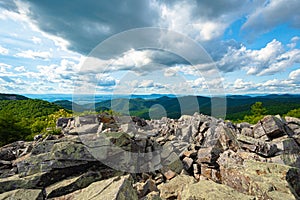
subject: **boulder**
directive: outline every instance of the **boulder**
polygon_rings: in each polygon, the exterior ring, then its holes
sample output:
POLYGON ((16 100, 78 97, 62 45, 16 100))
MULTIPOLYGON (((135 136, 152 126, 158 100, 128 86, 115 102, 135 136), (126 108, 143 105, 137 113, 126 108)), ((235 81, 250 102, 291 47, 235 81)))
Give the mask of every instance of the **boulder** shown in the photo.
POLYGON ((241 134, 246 136, 253 137, 254 137, 253 130, 250 128, 246 127, 242 129, 241 134))
POLYGON ((277 196, 285 197, 288 199, 292 199, 299 198, 295 194, 300 195, 296 192, 299 192, 299 186, 300 176, 296 177, 296 174, 299 174, 299 169, 289 167, 289 166, 271 163, 265 163, 254 161, 248 160, 250 161, 244 161, 242 165, 234 163, 229 163, 226 165, 221 165, 220 167, 221 179, 222 183, 234 189, 239 192, 246 194, 255 196, 260 199, 262 198, 267 199, 272 199, 272 197, 277 196), (295 170, 292 176, 295 180, 287 177, 289 170, 295 170), (294 190, 290 190, 291 184, 291 180, 293 185, 294 190))
POLYGON ((137 188, 139 198, 143 197, 152 192, 159 192, 159 191, 156 185, 154 180, 150 179, 149 179, 144 183, 140 183, 138 187, 137 188))
POLYGON ((185 171, 186 170, 192 169, 191 168, 193 164, 193 159, 188 157, 186 157, 182 160, 185 171))
POLYGON ((284 127, 284 123, 279 119, 277 117, 268 115, 269 116, 265 116, 261 121, 262 126, 267 136, 272 139, 275 138, 283 136, 285 134, 284 127))
POLYGON ((69 125, 71 121, 74 121, 74 118, 72 117, 70 118, 59 118, 56 123, 56 127, 64 128, 68 127, 68 123, 69 125))
POLYGON ((115 177, 100 181, 97 181, 91 184, 87 187, 69 194, 55 198, 56 200, 65 199, 81 200, 84 199, 99 199, 120 200, 124 200, 128 199, 137 200, 138 198, 137 194, 132 185, 133 181, 132 177, 129 175, 125 175, 127 176, 121 176, 115 177))
POLYGON ((193 177, 185 175, 179 175, 172 179, 168 182, 164 184, 160 184, 158 187, 158 188, 160 191, 160 197, 164 199, 177 199, 184 187, 189 184, 194 183, 195 183, 195 179, 193 177))
POLYGON ((98 133, 98 132, 100 125, 98 124, 83 124, 83 125, 76 127, 65 133, 72 135, 78 135, 89 134, 93 133, 94 134, 98 133))
POLYGON ((223 150, 220 146, 218 147, 212 147, 202 148, 198 150, 197 159, 196 163, 197 162, 199 164, 203 163, 214 164, 217 160, 221 152, 222 154, 223 150))
MULTIPOLYGON (((266 133, 260 121, 253 127, 253 132, 254 138, 262 138, 260 137, 266 136, 266 133)), ((263 139, 265 139, 264 137, 263 139)))
POLYGON ((296 124, 300 126, 300 119, 298 118, 286 116, 285 119, 286 123, 291 124, 296 124))
POLYGON ((31 145, 31 142, 18 141, 4 146, 0 148, 0 160, 3 160, 10 161, 14 160, 19 157, 20 154, 25 150, 27 146, 31 145))
POLYGON ((229 187, 225 185, 218 184, 210 180, 202 180, 197 183, 187 184, 185 186, 182 190, 180 194, 181 199, 186 199, 184 200, 191 199, 199 199, 212 200, 220 199, 241 200, 252 200, 256 197, 240 193, 229 187))
MULTIPOLYGON (((76 127, 89 124, 99 124, 99 116, 97 115, 86 115, 84 116, 79 116, 75 118, 75 125, 76 127)), ((101 119, 101 114, 100 117, 100 122, 102 122, 101 119)))
POLYGON ((41 200, 45 199, 44 196, 43 191, 40 189, 18 189, 11 191, 0 194, 0 199, 18 200, 20 199, 25 200, 41 200))

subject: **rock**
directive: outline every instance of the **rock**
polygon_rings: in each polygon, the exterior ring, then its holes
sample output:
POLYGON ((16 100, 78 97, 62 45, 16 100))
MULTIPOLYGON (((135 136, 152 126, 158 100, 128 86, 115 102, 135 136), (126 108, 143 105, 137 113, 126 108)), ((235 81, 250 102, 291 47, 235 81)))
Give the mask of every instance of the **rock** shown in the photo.
POLYGON ((202 180, 197 183, 194 183, 186 185, 183 189, 180 195, 181 199, 197 199, 214 200, 218 199, 247 200, 252 200, 256 198, 253 196, 248 195, 240 193, 229 187, 225 185, 218 184, 210 180, 202 180))
POLYGON ((162 200, 159 195, 159 192, 154 191, 152 192, 151 192, 146 196, 140 199, 143 200, 162 200))
POLYGON ((98 124, 85 124, 78 127, 74 127, 76 128, 70 130, 67 134, 74 135, 78 135, 89 134, 94 133, 95 135, 98 131, 100 125, 98 124))
POLYGON ((2 178, 0 180, 0 193, 2 193, 18 189, 41 189, 55 182, 56 181, 62 180, 66 175, 68 175, 65 171, 61 171, 61 174, 57 174, 58 171, 54 171, 54 172, 50 174, 44 173, 37 173, 33 175, 21 178, 17 175, 11 176, 12 177, 2 178))
POLYGON ((243 159, 238 155, 239 154, 231 150, 226 150, 228 151, 223 152, 218 159, 217 162, 221 167, 225 168, 227 167, 236 165, 236 166, 244 164, 243 163, 243 159))
POLYGON ((184 187, 189 184, 194 183, 195 183, 195 181, 193 177, 185 175, 181 175, 177 176, 168 182, 164 184, 160 184, 158 187, 158 188, 160 191, 160 197, 164 199, 177 199, 184 187))
POLYGON ((207 164, 201 164, 201 175, 209 179, 213 178, 212 177, 212 167, 211 167, 207 164))
POLYGON ((251 128, 251 125, 250 124, 246 122, 242 122, 242 123, 237 124, 237 127, 238 129, 251 128))
POLYGON ((296 199, 300 199, 300 172, 299 168, 291 168, 287 171, 286 176, 286 180, 289 185, 289 186, 291 189, 291 191, 296 198, 296 199))
POLYGON ((185 157, 194 158, 197 156, 197 151, 196 150, 193 150, 189 151, 184 151, 183 154, 185 157))
POLYGON ((159 191, 155 183, 156 182, 150 179, 149 179, 144 183, 142 183, 138 189, 138 194, 139 198, 146 196, 148 193, 155 192, 159 192, 159 191))
POLYGON ((285 121, 289 124, 296 124, 300 126, 300 119, 298 118, 286 116, 285 119, 285 121))
POLYGON ((260 121, 253 127, 253 132, 254 138, 260 138, 267 135, 266 134, 266 133, 260 121))
POLYGON ((138 131, 134 124, 132 123, 127 123, 129 124, 124 124, 120 125, 120 127, 122 130, 124 132, 133 136, 134 136, 136 135, 138 131))
POLYGON ((163 176, 160 172, 158 175, 156 175, 155 179, 154 177, 155 183, 157 185, 161 184, 164 180, 163 181, 163 176))
POLYGON ((245 128, 242 129, 241 134, 246 136, 253 137, 254 137, 253 130, 250 128, 245 127, 245 128))
POLYGON ((266 116, 261 120, 262 126, 263 128, 266 133, 267 136, 272 139, 275 138, 282 136, 285 134, 284 128, 284 123, 277 118, 277 117, 272 116, 268 115, 270 116, 266 116))
POLYGON ((23 141, 18 141, 4 146, 0 148, 0 160, 3 160, 10 161, 14 160, 19 157, 20 153, 21 153, 20 150, 22 151, 23 148, 23 151, 26 147, 26 146, 31 144, 32 143, 27 143, 23 141))
POLYGON ((190 157, 186 157, 181 161, 183 161, 183 165, 185 170, 187 170, 191 169, 191 168, 193 164, 193 159, 189 158, 190 157))
POLYGON ((80 189, 82 189, 90 185, 92 183, 101 180, 102 176, 100 171, 96 172, 90 171, 76 177, 71 177, 64 180, 56 183, 47 187, 46 190, 47 198, 52 198, 68 194, 80 189))
POLYGON ((107 116, 103 113, 99 116, 95 115, 91 115, 79 116, 75 118, 75 125, 76 127, 85 125, 94 124, 99 124, 99 120, 100 122, 104 122, 102 120, 104 115, 107 116), (100 117, 100 121, 99 119, 100 117))
POLYGON ((255 151, 258 155, 266 157, 270 157, 275 156, 275 154, 279 151, 276 145, 271 143, 258 143, 256 147, 256 150, 255 151))
POLYGON ((62 142, 59 140, 49 140, 51 141, 45 140, 47 141, 40 142, 36 144, 33 148, 31 152, 31 155, 35 155, 51 152, 51 150, 54 144, 57 143, 62 142))
POLYGON ((0 199, 18 200, 20 199, 25 200, 43 200, 44 198, 43 191, 40 189, 17 189, 12 191, 11 191, 0 194, 0 199))
POLYGON ((59 127, 64 128, 68 127, 68 124, 70 124, 70 121, 74 121, 74 118, 72 117, 70 118, 59 118, 56 123, 56 127, 59 127))
POLYGON ((37 140, 42 139, 42 135, 40 134, 34 136, 34 141, 39 141, 37 140))
POLYGON ((83 144, 79 144, 71 142, 62 142, 58 143, 55 143, 52 148, 51 151, 51 158, 56 160, 60 160, 87 161, 98 161, 94 157, 89 151, 83 144))
MULTIPOLYGON (((272 163, 265 163, 254 161, 244 161, 243 165, 239 165, 230 163, 227 165, 220 166, 221 180, 223 184, 227 185, 232 188, 239 192, 250 195, 256 196, 260 199, 261 198, 272 198, 269 196, 274 196, 278 195, 288 197, 288 199, 295 199, 294 195, 290 189, 290 184, 287 180, 287 172, 293 169, 298 172, 293 174, 299 174, 299 169, 288 167, 290 166, 276 164, 272 163)), ((300 179, 294 175, 293 176, 299 183, 292 182, 295 183, 294 188, 298 188, 300 179)))
POLYGON ((254 126, 246 123, 235 125, 230 122, 195 113, 193 116, 183 116, 178 120, 165 118, 147 121, 129 116, 117 118, 105 113, 101 116, 97 115, 78 117, 71 122, 70 118, 65 126, 66 121, 57 122, 66 128, 61 129, 64 133, 71 132, 81 135, 70 135, 66 134, 62 137, 54 137, 50 140, 41 140, 34 142, 16 142, 0 148, 0 193, 5 194, 9 198, 13 198, 12 193, 16 196, 22 191, 30 193, 34 189, 32 199, 42 198, 47 199, 200 199, 299 199, 300 187, 300 136, 297 132, 299 124, 296 119, 289 119, 285 120, 278 116, 267 116, 254 126), (120 176, 124 174, 108 166, 124 171, 137 172, 134 176, 135 184, 131 175, 120 176), (129 134, 124 132, 132 132, 133 128, 136 134, 129 134))
POLYGON ((131 117, 133 122, 138 126, 143 127, 148 125, 146 121, 145 120, 145 119, 139 117, 133 116, 131 117))
POLYGON ((169 180, 175 177, 176 175, 176 173, 174 171, 170 170, 167 171, 163 173, 166 179, 169 180))
POLYGON ((55 199, 59 200, 66 199, 78 200, 87 199, 99 199, 120 200, 124 200, 128 199, 137 200, 138 198, 137 194, 132 185, 133 180, 131 176, 130 175, 126 175, 126 176, 115 177, 108 179, 100 181, 95 182, 83 189, 79 190, 76 191, 67 195, 55 198, 55 199))
POLYGON ((212 164, 216 162, 221 152, 222 154, 223 150, 221 147, 209 147, 207 148, 203 148, 199 149, 197 157, 197 161, 195 161, 199 164, 203 163, 207 163, 212 164))

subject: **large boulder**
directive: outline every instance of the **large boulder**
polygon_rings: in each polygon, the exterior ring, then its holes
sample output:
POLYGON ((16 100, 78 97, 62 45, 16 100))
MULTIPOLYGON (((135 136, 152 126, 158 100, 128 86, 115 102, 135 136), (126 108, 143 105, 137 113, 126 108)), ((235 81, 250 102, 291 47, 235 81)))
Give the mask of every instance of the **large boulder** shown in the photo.
POLYGON ((24 200, 41 200, 45 199, 44 196, 43 191, 40 189, 18 189, 11 191, 0 194, 0 199, 17 200, 21 199, 24 200))
POLYGON ((242 160, 237 154, 232 151, 228 157, 228 152, 224 152, 220 157, 218 161, 220 165, 221 182, 226 185, 234 189, 239 192, 250 195, 256 196, 259 198, 268 198, 272 199, 277 196, 284 197, 288 197, 288 199, 293 199, 298 198, 299 192, 299 188, 300 178, 296 176, 300 171, 300 169, 290 167, 290 166, 272 163, 267 163, 250 160, 242 160), (295 179, 292 184, 293 184, 291 189, 291 180, 295 179), (292 170, 294 172, 290 174, 287 173, 292 170), (228 159, 224 159, 225 156, 228 159))
POLYGON ((120 200, 125 200, 129 199, 136 200, 138 199, 137 193, 134 189, 132 185, 133 181, 132 177, 129 175, 125 175, 127 176, 120 176, 100 181, 97 181, 91 184, 87 187, 66 195, 55 198, 58 199, 71 199, 75 200, 90 199, 99 199, 120 200))
POLYGON ((160 190, 160 194, 161 198, 166 199, 177 199, 184 187, 189 184, 194 183, 195 183, 195 179, 193 177, 185 175, 180 175, 170 180, 168 183, 162 184, 159 185, 158 188, 160 190))
POLYGON ((284 122, 282 121, 278 118, 274 116, 269 115, 267 116, 266 116, 261 120, 258 122, 254 128, 254 136, 257 138, 259 138, 263 136, 267 136, 268 138, 273 139, 285 135, 284 122))
POLYGON ((252 200, 256 197, 240 193, 230 187, 226 186, 227 185, 218 184, 210 180, 202 180, 197 183, 188 184, 187 182, 185 186, 179 194, 182 200, 195 199, 199 199, 212 200, 221 199, 240 200, 252 200))

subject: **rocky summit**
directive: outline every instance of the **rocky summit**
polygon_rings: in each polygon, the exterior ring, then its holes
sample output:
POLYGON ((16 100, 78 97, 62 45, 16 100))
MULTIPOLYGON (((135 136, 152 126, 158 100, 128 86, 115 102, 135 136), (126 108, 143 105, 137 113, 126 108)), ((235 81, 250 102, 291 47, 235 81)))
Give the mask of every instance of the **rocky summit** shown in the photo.
POLYGON ((102 200, 123 199, 154 199, 240 199, 300 199, 300 119, 290 117, 266 116, 256 124, 241 123, 237 124, 196 113, 192 116, 183 115, 179 120, 164 118, 157 120, 145 120, 137 117, 113 116, 106 113, 101 114, 58 119, 57 125, 62 131, 62 135, 49 135, 45 137, 36 137, 36 141, 30 142, 18 141, 0 148, 0 199, 20 199, 24 200, 45 199, 98 199, 102 200))

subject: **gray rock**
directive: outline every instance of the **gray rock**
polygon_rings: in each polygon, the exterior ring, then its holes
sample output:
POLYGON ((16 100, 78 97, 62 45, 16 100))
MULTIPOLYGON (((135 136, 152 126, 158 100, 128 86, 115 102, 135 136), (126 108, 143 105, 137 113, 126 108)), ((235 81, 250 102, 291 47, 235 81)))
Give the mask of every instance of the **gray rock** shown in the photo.
POLYGON ((214 146, 216 147, 211 147, 203 148, 199 149, 197 157, 197 161, 196 162, 201 165, 203 163, 214 164, 217 160, 219 156, 223 151, 223 149, 219 146, 220 147, 214 146))
POLYGON ((267 135, 266 134, 266 133, 260 121, 253 127, 253 130, 254 138, 260 138, 267 135))
POLYGON ((119 200, 123 200, 128 199, 137 200, 138 198, 137 194, 132 185, 133 180, 131 176, 129 175, 125 175, 127 176, 121 176, 99 181, 93 183, 87 187, 64 196, 59 197, 57 198, 64 199, 72 199, 76 200, 89 199, 100 199, 119 200))
POLYGON ((265 116, 261 121, 263 128, 266 133, 267 136, 272 139, 275 138, 285 135, 284 127, 284 123, 276 117, 272 116, 268 115, 270 116, 265 116))
POLYGON ((189 158, 190 157, 186 157, 181 161, 183 161, 183 165, 185 170, 187 170, 191 169, 191 168, 193 164, 193 159, 189 158))
POLYGON ((252 129, 247 127, 246 127, 242 129, 241 134, 246 136, 253 137, 254 137, 254 134, 252 129))
POLYGON ((12 191, 11 191, 0 194, 0 199, 15 200, 43 200, 44 198, 43 191, 40 189, 17 189, 12 191))

